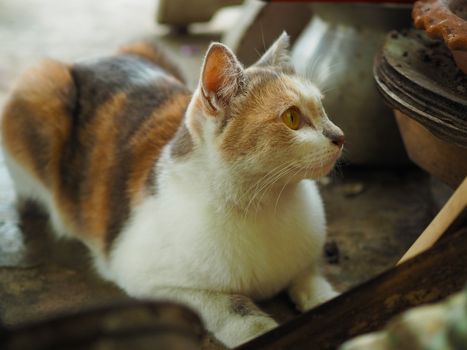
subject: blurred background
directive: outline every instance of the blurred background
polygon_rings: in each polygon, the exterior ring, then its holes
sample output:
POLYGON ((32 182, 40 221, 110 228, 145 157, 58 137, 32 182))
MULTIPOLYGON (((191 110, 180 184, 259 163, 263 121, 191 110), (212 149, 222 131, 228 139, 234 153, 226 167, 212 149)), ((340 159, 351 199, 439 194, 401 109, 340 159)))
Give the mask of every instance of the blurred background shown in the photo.
MULTIPOLYGON (((329 232, 324 257, 323 269, 336 288, 342 292, 367 280, 393 266, 428 224, 452 193, 456 185, 448 185, 416 166, 409 160, 392 111, 378 91, 374 76, 373 62, 391 31, 413 28, 411 13, 413 4, 322 4, 228 0, 181 1, 177 0, 0 0, 0 109, 2 109, 11 88, 21 72, 41 58, 48 57, 69 62, 82 58, 110 54, 129 41, 142 38, 151 38, 158 42, 180 66, 191 89, 196 86, 203 54, 211 41, 222 41, 232 48, 245 65, 252 64, 284 29, 292 36, 292 58, 298 72, 309 77, 324 91, 326 110, 331 119, 345 131, 347 141, 342 161, 334 173, 320 181, 329 223, 329 232)), ((11 184, 0 156, 0 319, 7 325, 46 318, 58 313, 74 311, 127 298, 117 288, 100 280, 91 269, 85 250, 78 242, 52 241, 43 217, 31 214, 24 222, 24 236, 13 235, 9 223, 14 214, 11 184)), ((281 321, 289 320, 298 315, 283 294, 261 305, 281 321)), ((455 88, 462 98, 466 93, 461 75, 455 88)), ((206 349, 220 346, 208 337, 203 345, 206 349)), ((401 57, 411 56, 401 50, 401 57)))

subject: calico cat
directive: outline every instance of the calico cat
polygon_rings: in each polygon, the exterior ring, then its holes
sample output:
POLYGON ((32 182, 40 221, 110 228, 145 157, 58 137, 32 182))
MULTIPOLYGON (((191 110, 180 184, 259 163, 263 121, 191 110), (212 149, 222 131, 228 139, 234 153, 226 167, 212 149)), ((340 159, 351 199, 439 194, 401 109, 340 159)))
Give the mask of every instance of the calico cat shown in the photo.
POLYGON ((19 203, 26 200, 36 201, 48 212, 53 229, 58 235, 77 238, 89 246, 98 272, 136 298, 163 298, 187 304, 200 313, 208 329, 227 346, 233 347, 275 327, 277 323, 251 301, 269 298, 285 288, 299 310, 306 310, 335 296, 336 292, 320 273, 318 263, 325 237, 325 217, 321 198, 313 180, 330 172, 341 153, 344 140, 343 132, 328 119, 322 105, 320 91, 312 83, 295 74, 289 58, 287 34, 283 33, 257 63, 245 69, 228 47, 218 43, 211 44, 205 56, 198 87, 192 94, 183 83, 177 69, 155 48, 144 42, 129 45, 114 56, 68 64, 47 60, 25 73, 15 88, 3 113, 1 132, 6 162, 14 182, 19 203))

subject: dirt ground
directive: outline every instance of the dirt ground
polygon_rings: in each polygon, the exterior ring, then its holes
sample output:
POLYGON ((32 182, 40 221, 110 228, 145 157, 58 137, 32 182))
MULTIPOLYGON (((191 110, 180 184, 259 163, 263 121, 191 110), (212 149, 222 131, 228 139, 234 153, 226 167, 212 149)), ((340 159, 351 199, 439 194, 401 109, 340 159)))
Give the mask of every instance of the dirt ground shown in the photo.
MULTIPOLYGON (((2 109, 9 90, 21 71, 42 57, 50 57, 67 60, 110 53, 122 44, 136 38, 160 35, 160 40, 176 58, 188 78, 189 85, 193 87, 198 77, 201 57, 210 41, 217 40, 232 20, 220 19, 206 26, 198 26, 197 34, 183 37, 170 35, 167 29, 154 24, 155 0, 120 0, 104 1, 86 0, 71 2, 55 0, 3 0, 0 4, 0 104, 2 109)), ((415 167, 397 169, 358 169, 341 166, 321 187, 329 223, 329 233, 322 267, 338 290, 344 291, 366 280, 392 266, 410 245, 431 219, 448 192, 415 167)), ((24 237, 8 235, 6 228, 15 212, 12 206, 14 195, 0 156, 0 318, 4 324, 9 325, 45 318, 56 313, 80 310, 85 307, 104 304, 127 298, 118 288, 99 279, 90 266, 90 259, 84 247, 78 242, 54 240, 49 234, 45 218, 31 211, 23 220, 24 237)), ((283 294, 274 299, 263 303, 263 307, 279 320, 283 322, 297 314, 283 294)), ((204 348, 217 348, 214 343, 207 341, 204 348)))

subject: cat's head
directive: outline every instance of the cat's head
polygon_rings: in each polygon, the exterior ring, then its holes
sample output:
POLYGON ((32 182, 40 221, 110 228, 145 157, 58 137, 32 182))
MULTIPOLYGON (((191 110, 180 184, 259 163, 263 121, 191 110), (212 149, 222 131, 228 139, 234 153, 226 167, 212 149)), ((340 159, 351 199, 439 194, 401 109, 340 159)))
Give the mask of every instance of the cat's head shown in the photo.
POLYGON ((290 177, 302 178, 306 177, 317 178, 323 176, 332 169, 342 150, 344 139, 342 131, 329 120, 323 108, 321 91, 308 80, 296 74, 291 63, 288 50, 289 40, 287 34, 283 33, 261 58, 254 65, 245 69, 230 49, 219 43, 213 43, 208 49, 201 72, 200 82, 194 94, 187 112, 187 126, 197 147, 205 148, 215 161, 224 163, 245 175, 250 175, 272 172, 278 174, 282 172, 290 177))

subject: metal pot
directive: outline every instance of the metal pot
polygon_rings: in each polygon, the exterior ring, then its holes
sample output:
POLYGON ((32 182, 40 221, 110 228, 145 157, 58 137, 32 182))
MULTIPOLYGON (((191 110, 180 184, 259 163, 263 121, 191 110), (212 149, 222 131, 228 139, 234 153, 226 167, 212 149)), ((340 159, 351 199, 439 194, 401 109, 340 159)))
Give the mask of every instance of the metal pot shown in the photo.
POLYGON ((408 162, 400 136, 390 108, 384 105, 383 101, 377 92, 373 78, 372 68, 374 56, 381 46, 388 31, 392 29, 411 27, 410 5, 387 5, 365 4, 358 5, 312 4, 314 16, 297 41, 292 51, 292 60, 299 73, 307 75, 323 89, 325 97, 323 102, 329 116, 345 132, 347 141, 344 160, 354 164, 377 165, 394 165, 408 162))

